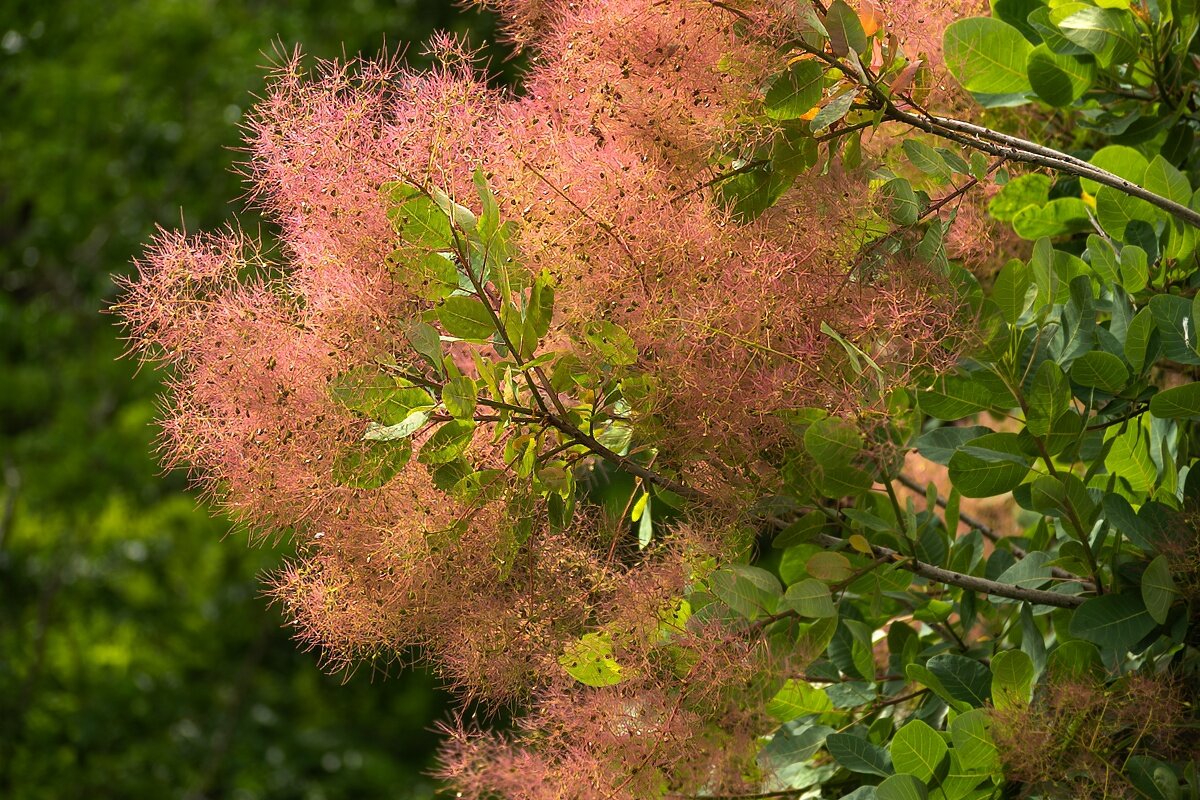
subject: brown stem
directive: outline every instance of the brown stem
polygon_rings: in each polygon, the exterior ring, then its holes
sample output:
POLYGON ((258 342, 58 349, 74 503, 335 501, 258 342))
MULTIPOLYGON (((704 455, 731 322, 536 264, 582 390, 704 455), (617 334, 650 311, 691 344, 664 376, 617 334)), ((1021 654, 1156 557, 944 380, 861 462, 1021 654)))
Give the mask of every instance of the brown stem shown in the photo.
MULTIPOLYGON (((1024 588, 1010 584, 1005 584, 945 569, 907 557, 897 551, 877 545, 870 545, 875 558, 883 558, 910 572, 936 582, 955 586, 984 594, 994 595, 1036 604, 1065 608, 1076 608, 1084 602, 1084 598, 1042 590, 1024 588)), ((813 540, 825 547, 838 548, 846 544, 845 540, 825 534, 818 534, 813 540)))
MULTIPOLYGON (((966 512, 960 510, 959 518, 971 528, 978 531, 994 545, 1007 538, 998 534, 982 521, 966 512)), ((1076 582, 1082 585, 1087 591, 1094 591, 1094 585, 1085 578, 1058 567, 1051 567, 1051 575, 1061 580, 1076 582)), ((897 478, 905 487, 917 493, 924 494, 925 488, 908 476, 902 473, 897 478)), ((1008 547, 1009 551, 1019 560, 1029 555, 1027 551, 1019 545, 1009 542, 1008 547)), ((949 502, 939 494, 936 498, 936 506, 945 509, 949 502)))

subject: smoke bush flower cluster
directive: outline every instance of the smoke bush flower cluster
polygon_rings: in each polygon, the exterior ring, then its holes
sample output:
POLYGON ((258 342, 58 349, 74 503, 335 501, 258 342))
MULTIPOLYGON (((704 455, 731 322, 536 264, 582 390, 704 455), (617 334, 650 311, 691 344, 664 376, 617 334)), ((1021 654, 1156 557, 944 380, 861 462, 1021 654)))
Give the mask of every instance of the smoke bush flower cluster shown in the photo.
MULTIPOLYGON (((246 173, 254 202, 281 230, 277 261, 238 230, 198 236, 161 232, 143 260, 120 306, 135 353, 170 366, 161 440, 168 464, 186 464, 212 499, 246 527, 262 533, 291 532, 300 544, 298 560, 276 576, 273 590, 303 639, 337 668, 395 656, 417 646, 465 697, 489 704, 516 703, 529 710, 511 737, 454 728, 445 771, 469 795, 647 797, 657 792, 733 786, 752 776, 755 737, 766 732, 762 678, 814 655, 779 651, 710 620, 663 627, 687 589, 744 542, 734 508, 777 479, 771 455, 789 434, 785 412, 810 404, 845 411, 864 399, 839 369, 841 346, 820 331, 823 323, 877 356, 897 375, 938 361, 937 341, 954 327, 951 305, 920 267, 902 264, 873 283, 846 280, 859 245, 866 183, 831 163, 823 175, 806 176, 763 216, 744 224, 707 190, 717 168, 729 169, 772 140, 772 130, 746 127, 801 20, 790 4, 744 2, 736 15, 716 2, 607 1, 497 3, 534 57, 521 95, 490 88, 469 51, 451 38, 432 43, 441 66, 416 74, 388 59, 324 65, 309 75, 295 58, 279 68, 248 126, 246 173), (628 332, 637 354, 627 373, 644 378, 634 429, 657 448, 657 463, 729 502, 680 521, 641 552, 623 542, 626 524, 599 506, 581 505, 567 530, 554 530, 539 507, 516 513, 520 482, 493 426, 482 422, 464 453, 495 482, 474 502, 456 497, 417 459, 371 486, 340 480, 338 463, 364 456, 364 422, 333 397, 331 382, 354 370, 417 365, 408 333, 435 304, 411 263, 422 255, 396 236, 384 190, 390 181, 435 188, 461 203, 474 196, 474 174, 485 176, 506 219, 514 221, 515 268, 551 281, 555 308, 543 345, 587 364, 597 356, 586 326, 605 320, 628 332), (611 687, 583 687, 560 668, 563 647, 597 631, 610 642, 627 679, 611 687)), ((468 374, 488 350, 459 344, 450 351, 468 374)), ((430 445, 427 431, 414 437, 415 451, 430 445)))

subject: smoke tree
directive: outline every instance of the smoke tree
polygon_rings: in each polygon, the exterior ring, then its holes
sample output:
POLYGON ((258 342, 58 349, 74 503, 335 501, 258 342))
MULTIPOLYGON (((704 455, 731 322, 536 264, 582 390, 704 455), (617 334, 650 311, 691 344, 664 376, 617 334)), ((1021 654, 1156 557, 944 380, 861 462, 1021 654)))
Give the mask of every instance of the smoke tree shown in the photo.
POLYGON ((303 640, 334 668, 379 667, 418 651, 474 712, 446 725, 442 775, 464 797, 826 797, 830 798, 1199 797, 1196 714, 1200 477, 1192 477, 1199 401, 1197 335, 1196 7, 1188 0, 864 4, 695 0, 496 3, 532 61, 519 93, 492 89, 470 49, 447 37, 431 43, 441 67, 413 74, 390 59, 278 69, 246 132, 250 197, 280 228, 277 253, 240 231, 159 235, 119 304, 134 352, 169 369, 162 438, 167 463, 187 465, 215 503, 252 532, 295 537, 301 556, 275 576, 270 590, 303 640), (979 511, 986 498, 1009 498, 990 522, 979 511), (516 720, 504 729, 485 722, 502 708, 516 720))

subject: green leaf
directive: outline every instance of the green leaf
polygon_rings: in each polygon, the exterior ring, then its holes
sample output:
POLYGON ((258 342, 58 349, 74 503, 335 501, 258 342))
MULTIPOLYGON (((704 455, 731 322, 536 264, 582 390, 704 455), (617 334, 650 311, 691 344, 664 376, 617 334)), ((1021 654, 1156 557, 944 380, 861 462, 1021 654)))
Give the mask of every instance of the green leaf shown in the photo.
POLYGON ((827 736, 825 745, 830 754, 839 764, 852 772, 889 777, 893 772, 887 751, 871 743, 866 738, 846 733, 832 733, 827 736))
POLYGON ((478 395, 475 381, 465 376, 459 376, 448 381, 442 389, 442 400, 448 413, 457 418, 471 418, 474 414, 476 408, 478 395))
POLYGON ((1097 8, 1078 3, 1069 3, 1051 11, 1050 20, 1068 40, 1094 54, 1101 67, 1125 63, 1138 54, 1140 44, 1137 28, 1130 13, 1116 9, 1097 8))
POLYGON ((953 376, 940 376, 928 390, 917 392, 918 404, 925 413, 943 420, 956 420, 991 408, 995 402, 992 392, 979 381, 953 376))
POLYGON ((444 464, 455 460, 466 451, 473 438, 475 423, 470 420, 460 420, 456 419, 442 424, 420 448, 419 459, 422 463, 433 465, 444 464))
POLYGON ((715 189, 716 200, 740 222, 747 222, 757 217, 773 205, 794 182, 796 172, 776 169, 775 162, 771 161, 746 169, 751 165, 741 161, 735 161, 730 168, 745 170, 721 181, 715 189))
POLYGON ((1018 213, 1029 206, 1041 207, 1049 201, 1049 192, 1052 182, 1049 176, 1039 173, 1028 173, 1014 178, 1007 182, 989 203, 988 210, 992 217, 1000 221, 1011 222, 1018 213))
POLYGON ((809 541, 819 533, 826 524, 827 518, 820 511, 810 511, 794 522, 789 525, 777 534, 772 542, 772 546, 779 549, 785 549, 809 541))
MULTIPOLYGON (((1000 583, 1031 589, 1041 589, 1051 580, 1052 574, 1051 568, 1048 564, 1050 555, 1042 551, 1034 551, 1016 562, 1002 572, 995 580, 1000 583)), ((991 603, 1001 605, 1019 602, 1008 598, 996 596, 990 596, 991 603)))
POLYGON ((833 706, 827 694, 822 690, 800 679, 788 679, 780 690, 766 705, 766 712, 781 722, 785 722, 805 716, 822 714, 832 710, 833 706))
POLYGON ((1196 321, 1192 318, 1193 304, 1189 299, 1174 295, 1159 294, 1152 297, 1148 305, 1159 333, 1163 357, 1191 365, 1200 365, 1200 357, 1197 353, 1197 338, 1196 321))
POLYGON ((1125 241, 1126 231, 1131 222, 1140 221, 1152 225, 1160 218, 1161 214, 1157 209, 1146 201, 1129 195, 1118 189, 1107 186, 1100 186, 1096 194, 1096 218, 1103 230, 1115 239, 1125 241))
POLYGON ((861 451, 863 445, 861 435, 852 423, 837 417, 827 417, 809 426, 804 435, 805 448, 820 465, 827 467, 835 467, 847 464, 861 451))
POLYGON ((936 676, 943 687, 955 699, 969 704, 974 707, 982 707, 990 700, 992 676, 987 666, 971 658, 954 654, 944 654, 930 658, 926 665, 927 669, 936 676))
POLYGON ((593 687, 603 687, 617 684, 623 679, 621 667, 614 658, 613 646, 610 635, 606 633, 588 633, 576 641, 568 644, 557 661, 571 677, 585 685, 593 687))
POLYGON ((1128 482, 1132 490, 1140 494, 1151 492, 1157 480, 1158 471, 1150 455, 1147 432, 1140 426, 1135 424, 1123 432, 1112 430, 1106 437, 1111 443, 1106 461, 1109 471, 1122 477, 1128 482))
POLYGON ((357 443, 342 453, 334 462, 332 469, 332 477, 338 484, 361 489, 371 489, 378 488, 389 482, 409 461, 412 451, 411 441, 406 440, 381 442, 357 443))
POLYGON ((1069 384, 1061 367, 1053 361, 1046 360, 1040 365, 1026 394, 1027 416, 1027 427, 1034 436, 1044 437, 1049 433, 1055 421, 1069 408, 1072 396, 1069 384))
POLYGON ((1192 197, 1192 189, 1187 178, 1160 154, 1156 154, 1147 167, 1143 179, 1143 188, 1186 207, 1190 204, 1192 197))
POLYGON ((911 775, 924 782, 931 781, 948 752, 948 747, 942 737, 927 724, 919 719, 909 722, 894 735, 890 747, 893 765, 897 772, 911 775))
MULTIPOLYGON (((454 241, 449 218, 444 210, 432 199, 424 195, 411 196, 389 209, 387 213, 395 231, 406 245, 427 250, 443 251, 453 249, 454 241)), ((393 199, 412 190, 409 186, 402 191, 395 191, 392 195, 393 199)))
POLYGON ((406 337, 416 352, 424 357, 437 369, 439 374, 443 374, 441 343, 440 335, 435 327, 427 323, 422 322, 415 325, 406 332, 406 337))
POLYGON ((948 426, 934 429, 918 438, 915 443, 918 452, 924 457, 939 464, 946 465, 959 447, 969 441, 992 431, 984 426, 970 426, 964 427, 948 426))
POLYGON ((1102 283, 1115 284, 1121 284, 1120 268, 1117 254, 1110 243, 1105 239, 1097 235, 1093 234, 1087 237, 1087 253, 1090 265, 1102 283))
POLYGON ((1071 364, 1070 377, 1074 382, 1086 387, 1093 387, 1110 394, 1117 394, 1124 388, 1129 379, 1129 373, 1122 360, 1113 354, 1097 350, 1085 352, 1071 364))
POLYGON ((1140 374, 1149 366, 1152 360, 1149 356, 1157 339, 1157 328, 1152 314, 1149 308, 1142 308, 1134 317, 1129 325, 1123 349, 1126 357, 1136 373, 1140 374))
POLYGON ((857 12, 842 0, 834 0, 825 16, 824 25, 828 33, 830 46, 836 56, 845 56, 851 50, 860 55, 865 53, 867 46, 867 38, 857 12))
MULTIPOLYGON (((1090 164, 1139 185, 1142 184, 1149 161, 1136 149, 1123 145, 1108 145, 1095 152, 1089 160, 1090 164)), ((1081 186, 1085 192, 1095 196, 1102 186, 1089 178, 1080 178, 1081 186)))
POLYGON ((889 218, 898 225, 914 225, 919 219, 923 210, 922 206, 913 190, 909 181, 903 178, 894 178, 883 185, 880 190, 887 204, 889 218))
POLYGON ((408 438, 423 428, 430 418, 430 412, 422 410, 412 412, 400 422, 392 425, 382 425, 373 422, 369 423, 363 437, 364 441, 395 441, 408 438))
POLYGON ((828 585, 819 580, 809 578, 789 586, 779 604, 779 610, 792 610, 804 617, 815 618, 832 617, 837 615, 837 611, 833 603, 828 585))
POLYGON ((337 376, 330 382, 330 395, 337 402, 349 410, 357 412, 384 426, 392 426, 404 422, 412 413, 433 408, 435 403, 431 395, 423 389, 398 386, 393 378, 368 368, 354 370, 337 376))
POLYGON ((473 297, 454 296, 446 299, 436 310, 437 317, 448 335, 470 341, 484 341, 496 333, 496 326, 493 317, 481 301, 473 297))
POLYGON ((408 250, 403 248, 395 251, 385 258, 385 263, 405 288, 423 298, 430 300, 438 300, 448 296, 459 287, 459 274, 455 262, 445 253, 434 251, 414 258, 408 250))
POLYGON ((1043 206, 1027 206, 1016 214, 1011 223, 1016 234, 1023 239, 1034 241, 1045 236, 1057 236, 1087 230, 1091 227, 1087 206, 1078 198, 1067 197, 1051 200, 1043 206))
POLYGON ((802 60, 791 66, 788 70, 778 77, 768 90, 765 97, 765 113, 768 118, 779 121, 799 119, 813 108, 822 98, 824 87, 824 67, 816 60, 802 60))
POLYGON ((583 329, 584 338, 600 356, 613 366, 629 366, 637 361, 637 352, 634 342, 626 331, 618 325, 606 320, 588 322, 583 329))
POLYGON ((1025 67, 1033 48, 1017 29, 997 19, 978 17, 956 21, 946 28, 943 37, 944 56, 947 67, 954 76, 968 91, 986 94, 1011 94, 1027 92, 1031 90, 1025 67))
POLYGON ((811 121, 810 126, 811 132, 815 134, 820 133, 834 123, 844 118, 851 108, 859 93, 859 89, 855 88, 841 93, 824 105, 811 121))
POLYGON ((1030 269, 1027 264, 1019 259, 1011 259, 1000 271, 993 284, 991 298, 997 303, 1006 322, 1013 325, 1033 304, 1037 295, 1030 269))
POLYGON ((1075 359, 1093 347, 1095 342, 1096 319, 1095 306, 1090 277, 1084 274, 1078 274, 1069 281, 1069 299, 1061 318, 1063 329, 1063 342, 1056 360, 1065 367, 1069 366, 1075 359))
POLYGON ((905 774, 898 774, 888 778, 875 787, 875 800, 928 800, 928 790, 925 784, 913 775, 905 774))
MULTIPOLYGON (((1150 756, 1140 754, 1129 757, 1126 763, 1124 773, 1138 791, 1139 795, 1147 800, 1181 800, 1180 782, 1171 766, 1150 756)), ((1192 759, 1192 778, 1189 782, 1193 787, 1197 784, 1194 778, 1196 761, 1192 759)))
POLYGON ((902 147, 909 160, 922 172, 929 175, 948 179, 950 174, 946 161, 935 149, 917 139, 908 138, 902 142, 902 147))
POLYGON ((1142 598, 1149 614, 1154 621, 1159 624, 1165 623, 1169 609, 1177 593, 1176 587, 1172 577, 1167 557, 1159 554, 1148 566, 1142 576, 1141 589, 1142 598))
POLYGON ((1047 661, 1046 671, 1055 679, 1073 677, 1096 676, 1105 673, 1099 649, 1091 642, 1079 640, 1069 640, 1061 643, 1051 652, 1047 661))
POLYGON ((1094 643, 1103 648, 1123 654, 1135 645, 1154 629, 1156 623, 1147 610, 1140 593, 1125 592, 1120 594, 1109 594, 1088 599, 1074 612, 1069 625, 1071 635, 1094 643))
POLYGON ((804 766, 823 745, 827 735, 833 732, 833 728, 823 725, 808 725, 796 730, 793 726, 783 725, 773 734, 770 741, 759 753, 759 762, 779 780, 786 780, 790 772, 800 766, 804 766))
POLYGON ((1015 443, 999 434, 989 434, 969 442, 953 456, 949 463, 949 476, 955 487, 964 497, 973 498, 989 497, 1011 491, 1023 481, 1029 470, 1028 463, 1015 443))
POLYGON ((836 582, 846 580, 853 572, 850 562, 845 556, 839 553, 822 551, 814 554, 807 561, 806 570, 812 577, 821 581, 836 582))
POLYGON ((1200 383, 1195 382, 1160 391, 1151 398, 1150 410, 1153 415, 1162 419, 1173 419, 1188 418, 1200 416, 1200 383))
POLYGON ((995 707, 1000 710, 1025 708, 1029 705, 1035 673, 1035 669, 1031 659, 1026 653, 1020 650, 1005 650, 993 656, 991 664, 992 680, 992 697, 995 707))
POLYGON ((714 595, 736 612, 748 619, 775 613, 783 590, 776 577, 765 570, 747 565, 736 564, 721 569, 711 577, 710 587, 714 595))
POLYGON ((819 477, 819 486, 823 495, 830 498, 839 498, 849 496, 857 496, 868 492, 874 483, 874 478, 871 473, 851 465, 820 466, 819 477))
POLYGON ((954 750, 958 757, 959 767, 963 773, 987 775, 998 773, 1000 766, 997 749, 990 735, 991 716, 988 709, 978 708, 958 715, 950 724, 949 729, 954 750))
POLYGON ((1086 61, 1076 56, 1057 54, 1044 44, 1040 44, 1030 53, 1027 64, 1028 79, 1033 89, 1041 99, 1050 105, 1058 107, 1068 106, 1084 94, 1091 86, 1095 79, 1096 69, 1090 58, 1086 61))

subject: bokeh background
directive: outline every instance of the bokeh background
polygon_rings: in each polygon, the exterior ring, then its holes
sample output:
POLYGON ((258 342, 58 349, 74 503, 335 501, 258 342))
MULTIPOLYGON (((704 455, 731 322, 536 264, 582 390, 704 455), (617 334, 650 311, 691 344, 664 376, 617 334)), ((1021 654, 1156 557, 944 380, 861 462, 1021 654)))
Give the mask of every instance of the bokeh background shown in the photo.
MULTIPOLYGON (((479 45, 493 40, 494 20, 440 0, 0 0, 0 798, 421 798, 437 788, 425 774, 437 743, 430 727, 446 710, 433 678, 413 670, 331 676, 319 670, 317 654, 300 652, 262 596, 260 576, 288 556, 288 544, 255 549, 195 501, 182 474, 162 475, 153 455, 155 401, 160 376, 125 358, 112 318, 99 313, 117 295, 112 275, 125 273, 156 225, 209 230, 238 214, 249 231, 261 224, 237 202, 244 189, 235 170, 240 121, 264 84, 267 65, 298 43, 309 56, 327 58, 413 43, 407 58, 420 66, 420 42, 436 29, 455 30, 479 45)), ((501 81, 518 68, 492 49, 501 81)))

